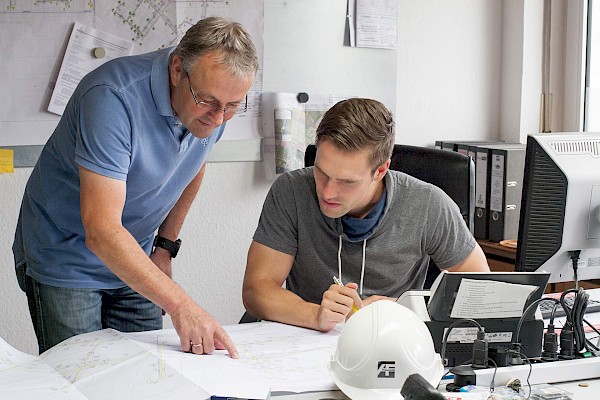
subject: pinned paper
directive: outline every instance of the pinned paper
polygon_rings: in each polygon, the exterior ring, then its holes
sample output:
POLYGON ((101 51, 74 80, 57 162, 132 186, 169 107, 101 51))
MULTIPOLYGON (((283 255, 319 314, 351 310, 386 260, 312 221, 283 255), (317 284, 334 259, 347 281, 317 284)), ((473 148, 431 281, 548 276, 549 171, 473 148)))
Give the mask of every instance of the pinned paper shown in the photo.
POLYGON ((107 61, 118 57, 130 55, 133 47, 133 41, 121 38, 106 32, 75 22, 65 53, 56 84, 53 91, 48 107, 48 111, 59 115, 63 114, 67 103, 78 84, 85 75, 107 61))
POLYGON ((10 149, 0 149, 0 173, 14 173, 14 150, 10 149))

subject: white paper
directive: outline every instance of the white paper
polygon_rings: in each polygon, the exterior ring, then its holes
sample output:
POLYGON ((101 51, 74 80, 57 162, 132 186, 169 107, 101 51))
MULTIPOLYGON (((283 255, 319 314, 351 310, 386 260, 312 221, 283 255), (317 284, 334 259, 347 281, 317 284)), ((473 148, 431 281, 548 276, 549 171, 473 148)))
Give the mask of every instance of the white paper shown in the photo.
POLYGON ((0 399, 15 399, 82 400, 87 398, 57 372, 38 357, 18 351, 0 338, 0 399))
POLYGON ((185 398, 206 399, 211 397, 198 383, 191 381, 165 363, 160 354, 156 355, 145 350, 142 346, 111 329, 107 329, 76 336, 58 344, 39 357, 52 367, 88 399, 133 399, 146 400, 150 398, 173 399, 185 398))
POLYGON ((55 87, 47 110, 53 113, 62 115, 70 97, 81 80, 85 75, 109 60, 132 54, 133 42, 76 22, 73 28, 63 60, 55 87), (105 56, 101 58, 96 58, 93 51, 98 48, 105 50, 105 56))
MULTIPOLYGON (((6 57, 2 57, 0 80, 0 146, 31 145, 40 145, 45 143, 57 125, 60 116, 47 111, 52 93, 57 84, 62 58, 74 22, 90 26, 125 40, 133 46, 132 54, 140 54, 176 45, 187 29, 200 19, 213 15, 218 15, 242 23, 251 35, 262 66, 264 5, 262 0, 220 0, 187 2, 173 1, 155 1, 142 6, 138 2, 73 0, 68 2, 57 1, 31 2, 21 1, 11 2, 11 6, 0 15, 0 49, 6 57)), ((227 125, 222 140, 260 138, 260 94, 262 90, 262 67, 260 67, 257 77, 248 95, 250 111, 242 116, 235 116, 227 125)))
POLYGON ((219 350, 210 356, 197 356, 180 352, 179 339, 174 330, 165 330, 158 332, 145 332, 126 335, 136 340, 149 351, 156 354, 161 353, 164 361, 192 381, 197 382, 207 391, 213 395, 249 398, 263 398, 270 392, 296 392, 335 390, 335 385, 329 374, 327 366, 334 352, 342 326, 327 333, 271 322, 224 326, 241 356, 236 360, 229 358, 224 350, 219 350))
POLYGON ((328 372, 328 363, 334 352, 343 325, 327 333, 271 322, 225 326, 240 355, 239 359, 231 359, 225 350, 217 350, 211 355, 198 355, 181 352, 179 338, 173 329, 125 334, 109 329, 78 335, 60 343, 38 357, 18 352, 0 339, 0 399, 22 390, 24 398, 65 399, 105 399, 109 398, 146 399, 150 398, 173 399, 187 398, 206 399, 212 395, 216 396, 265 399, 273 392, 300 392, 334 390, 336 387, 328 372))
POLYGON ((356 18, 356 47, 363 47, 395 49, 397 41, 397 2, 393 0, 356 0, 356 8, 355 12, 356 18))
POLYGON ((451 318, 469 318, 473 319, 486 318, 512 318, 521 317, 523 313, 527 299, 534 291, 538 289, 537 286, 516 284, 489 280, 469 279, 462 279, 455 301, 450 314, 451 318))

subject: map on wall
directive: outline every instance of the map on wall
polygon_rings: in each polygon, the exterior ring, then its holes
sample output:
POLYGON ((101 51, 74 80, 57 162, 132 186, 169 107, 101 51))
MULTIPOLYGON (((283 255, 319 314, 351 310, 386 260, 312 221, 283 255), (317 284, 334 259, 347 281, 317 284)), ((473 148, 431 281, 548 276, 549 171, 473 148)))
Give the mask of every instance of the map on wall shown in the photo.
MULTIPOLYGON (((44 144, 58 123, 59 117, 47 111, 48 106, 72 29, 75 22, 93 27, 134 43, 132 54, 138 54, 176 45, 187 29, 199 20, 212 15, 217 15, 242 23, 254 38, 260 61, 262 60, 263 0, 203 0, 189 1, 145 0, 111 0, 105 1, 83 0, 0 0, 0 50, 3 55, 0 59, 0 146, 29 145, 44 144)), ((248 95, 250 109, 245 115, 228 125, 224 139, 235 139, 259 137, 260 95, 262 88, 262 78, 260 70, 248 95)))

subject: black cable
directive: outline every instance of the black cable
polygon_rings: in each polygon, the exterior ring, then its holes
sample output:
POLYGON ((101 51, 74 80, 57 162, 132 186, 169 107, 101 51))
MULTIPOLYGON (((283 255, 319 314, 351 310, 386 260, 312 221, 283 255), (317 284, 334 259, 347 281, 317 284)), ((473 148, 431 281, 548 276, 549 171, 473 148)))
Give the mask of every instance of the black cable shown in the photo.
POLYGON ((583 325, 585 313, 589 296, 582 288, 578 289, 570 289, 563 292, 560 300, 566 313, 567 321, 571 325, 573 332, 574 349, 575 353, 581 353, 584 349, 591 352, 598 351, 598 348, 586 339, 583 325), (565 299, 567 295, 572 293, 574 294, 572 307, 567 306, 565 299))
POLYGON ((582 250, 574 250, 572 251, 568 251, 568 253, 572 262, 572 264, 574 275, 575 289, 579 291, 578 272, 578 262, 581 251, 582 250))
POLYGON ((474 319, 461 319, 452 323, 448 328, 445 333, 443 337, 442 344, 442 349, 441 356, 444 367, 445 365, 446 367, 448 363, 445 357, 445 354, 448 337, 453 328, 454 328, 460 324, 468 322, 475 325, 480 331, 484 331, 483 327, 474 319))
POLYGON ((598 329, 592 324, 585 319, 583 319, 583 323, 584 322, 595 332, 599 335, 600 335, 600 331, 598 331, 598 329))
POLYGON ((544 300, 551 300, 554 302, 554 306, 553 307, 550 315, 549 324, 554 325, 554 320, 556 311, 559 305, 561 305, 559 300, 558 300, 554 298, 544 298, 544 300))
POLYGON ((560 335, 560 351, 559 358, 564 359, 572 359, 575 357, 574 344, 574 335, 572 326, 571 322, 567 321, 566 322, 561 329, 560 335))
MULTIPOLYGON (((521 328, 525 318, 531 309, 535 309, 540 302, 548 300, 552 300, 548 298, 541 298, 534 301, 526 308, 521 317, 519 320, 515 334, 516 340, 512 343, 520 343, 520 334, 521 328)), ((553 315, 552 318, 553 320, 553 315)))
POLYGON ((554 361, 558 360, 558 346, 557 335, 554 328, 554 321, 555 315, 557 308, 560 304, 559 300, 552 298, 543 298, 542 301, 552 301, 554 304, 552 308, 548 325, 546 331, 543 336, 542 356, 542 360, 549 361, 554 361))
POLYGON ((477 333, 476 338, 473 343, 473 360, 471 364, 472 368, 477 369, 484 369, 488 367, 488 342, 485 336, 485 332, 482 330, 478 330, 477 333))
MULTIPOLYGON (((592 351, 592 352, 594 356, 600 356, 599 351, 600 353, 600 348, 596 345, 594 345, 592 341, 586 337, 586 344, 595 350, 592 351)), ((600 331, 597 330, 595 326, 590 323, 585 319, 583 319, 583 323, 584 321, 596 334, 600 335, 600 331)))
POLYGON ((568 305, 565 300, 566 296, 572 293, 576 294, 579 291, 575 289, 570 289, 563 291, 560 297, 560 302, 565 312, 565 314, 567 321, 568 322, 572 324, 572 310, 571 306, 568 305))

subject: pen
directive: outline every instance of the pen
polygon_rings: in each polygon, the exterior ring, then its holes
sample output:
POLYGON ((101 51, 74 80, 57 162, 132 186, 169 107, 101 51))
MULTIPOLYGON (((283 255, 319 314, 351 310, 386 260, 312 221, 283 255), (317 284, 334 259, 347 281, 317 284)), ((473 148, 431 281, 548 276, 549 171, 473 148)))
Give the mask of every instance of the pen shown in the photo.
MULTIPOLYGON (((344 286, 341 280, 334 275, 333 278, 334 283, 341 286, 344 286)), ((357 312, 359 310, 353 302, 353 308, 352 306, 353 312, 357 312)))

